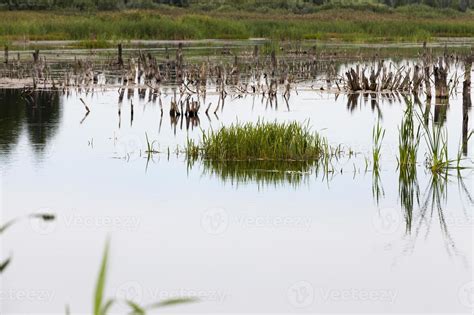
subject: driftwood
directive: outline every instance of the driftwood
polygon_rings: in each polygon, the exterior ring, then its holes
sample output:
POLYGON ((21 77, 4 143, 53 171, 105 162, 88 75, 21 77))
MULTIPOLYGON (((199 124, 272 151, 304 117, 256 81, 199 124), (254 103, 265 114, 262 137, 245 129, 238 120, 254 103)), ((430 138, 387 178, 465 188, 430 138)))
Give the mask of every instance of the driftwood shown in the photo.
POLYGON ((423 80, 423 75, 424 74, 420 73, 420 66, 416 65, 415 65, 414 69, 413 80, 413 92, 416 94, 418 94, 420 88, 423 80))
POLYGON ((118 50, 117 65, 121 68, 122 68, 124 64, 122 54, 122 45, 120 42, 118 45, 118 50))
POLYGON ((472 106, 471 97, 470 92, 471 94, 471 74, 472 68, 473 56, 467 56, 464 61, 465 69, 464 73, 463 90, 463 107, 464 107, 468 108, 472 106))
POLYGON ((424 74, 425 92, 428 99, 431 99, 431 79, 430 81, 431 75, 431 54, 429 54, 427 49, 426 42, 424 42, 423 45, 424 52, 423 53, 423 70, 424 74))
POLYGON ((352 68, 345 72, 346 83, 346 87, 349 92, 357 92, 361 91, 374 92, 392 92, 413 93, 417 94, 424 87, 428 99, 431 99, 431 82, 434 81, 437 99, 446 99, 449 97, 450 85, 456 86, 458 79, 451 80, 449 83, 447 77, 449 68, 447 59, 443 58, 439 60, 438 64, 433 67, 433 71, 431 71, 432 66, 428 63, 429 57, 423 55, 423 65, 418 64, 408 65, 393 69, 393 65, 385 66, 382 61, 376 66, 359 70, 359 66, 352 68), (365 75, 368 70, 370 74, 369 78, 365 75))
POLYGON ((6 45, 5 44, 4 51, 4 56, 5 60, 4 63, 8 65, 9 63, 9 47, 6 45))
POLYGON ((443 65, 443 61, 440 59, 438 64, 439 65, 434 67, 434 71, 435 93, 436 98, 440 99, 444 99, 448 98, 449 94, 449 91, 447 83, 447 66, 443 65))
POLYGON ((185 115, 188 117, 197 117, 200 107, 200 103, 197 101, 191 100, 191 102, 189 101, 189 97, 186 101, 186 110, 185 115))
POLYGON ((469 56, 464 59, 465 71, 464 70, 463 92, 463 112, 462 135, 462 149, 463 153, 467 156, 468 152, 469 128, 469 111, 472 104, 470 91, 471 89, 471 77, 472 63, 474 59, 472 55, 469 56))

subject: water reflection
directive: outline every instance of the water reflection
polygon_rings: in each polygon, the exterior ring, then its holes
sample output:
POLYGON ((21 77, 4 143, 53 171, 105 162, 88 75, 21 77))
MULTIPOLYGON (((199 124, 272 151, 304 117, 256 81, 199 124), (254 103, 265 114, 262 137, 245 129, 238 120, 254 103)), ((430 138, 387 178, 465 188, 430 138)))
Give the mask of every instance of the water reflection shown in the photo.
POLYGON ((469 126, 468 128, 469 120, 469 112, 471 108, 472 104, 470 86, 471 85, 470 78, 470 73, 468 78, 463 82, 463 109, 462 114, 463 112, 462 133, 462 150, 464 155, 467 156, 468 150, 468 141, 471 134, 469 134, 469 126))
POLYGON ((31 147, 37 158, 42 158, 48 145, 56 133, 62 116, 61 97, 59 92, 45 91, 28 91, 16 89, 2 89, 0 92, 0 155, 7 154, 11 151, 19 141, 20 136, 25 133, 31 147))
MULTIPOLYGON (((9 207, 14 211, 39 203, 37 199, 23 202, 13 200, 23 189, 33 191, 41 186, 39 201, 54 200, 61 189, 66 168, 56 163, 57 157, 69 154, 78 143, 84 148, 92 135, 96 141, 94 148, 77 149, 78 154, 87 154, 87 164, 96 179, 91 182, 89 173, 82 167, 72 169, 66 183, 78 195, 58 201, 58 228, 71 218, 91 218, 136 216, 142 224, 137 232, 113 231, 125 239, 132 239, 134 244, 143 243, 144 231, 162 231, 152 237, 168 239, 172 243, 186 230, 183 244, 189 244, 189 234, 196 243, 192 247, 209 246, 209 235, 202 223, 200 211, 225 204, 226 220, 223 225, 228 229, 218 237, 237 237, 246 252, 254 245, 256 236, 271 244, 276 239, 299 237, 316 252, 327 258, 323 265, 337 264, 341 257, 331 256, 331 251, 325 251, 327 240, 336 239, 329 247, 343 253, 342 259, 351 259, 353 253, 389 238, 412 246, 422 255, 413 255, 407 263, 411 269, 429 276, 442 273, 448 277, 467 274, 456 266, 434 268, 432 264, 424 265, 430 258, 445 262, 445 243, 454 252, 468 252, 469 238, 463 238, 465 229, 460 232, 450 225, 450 216, 457 215, 457 194, 452 192, 453 185, 438 177, 431 181, 424 192, 425 180, 430 180, 430 173, 415 173, 425 168, 419 164, 414 170, 398 175, 394 163, 395 152, 383 154, 383 169, 372 176, 356 176, 357 169, 363 169, 363 154, 358 154, 371 146, 369 133, 373 120, 383 112, 385 126, 389 132, 384 146, 396 147, 398 121, 394 120, 404 107, 397 103, 397 97, 385 98, 377 94, 370 94, 365 107, 356 109, 360 114, 352 116, 341 102, 330 103, 325 100, 305 101, 311 92, 302 91, 300 96, 292 95, 290 112, 282 105, 278 111, 266 110, 256 101, 255 110, 251 112, 251 101, 228 101, 223 112, 219 110, 220 121, 215 117, 216 95, 207 96, 213 103, 208 118, 202 109, 200 118, 182 115, 170 124, 169 108, 170 96, 163 95, 163 106, 152 106, 139 101, 137 94, 117 108, 115 91, 104 93, 98 101, 82 94, 87 104, 96 105, 83 125, 78 124, 84 113, 77 96, 58 96, 64 100, 64 118, 61 109, 62 101, 54 98, 53 103, 36 107, 19 95, 12 101, 4 102, 6 91, 1 93, 2 152, 21 142, 20 152, 26 157, 11 165, 10 177, 17 176, 18 180, 11 180, 7 192, 12 195, 9 207), (353 159, 339 161, 330 189, 317 182, 329 174, 308 163, 254 162, 225 162, 198 161, 187 177, 180 157, 170 162, 150 164, 147 174, 143 172, 144 159, 110 160, 111 152, 141 152, 146 148, 145 133, 164 148, 185 143, 186 136, 196 137, 206 130, 234 122, 237 115, 244 121, 254 121, 260 116, 272 120, 296 120, 311 117, 311 123, 319 130, 327 126, 328 138, 354 148, 357 152, 353 159), (243 216, 264 216, 265 206, 273 216, 285 217, 289 215, 311 219, 314 226, 303 234, 290 229, 241 228, 235 220, 243 216), (74 143, 57 145, 55 158, 42 164, 44 172, 37 174, 29 168, 19 175, 14 173, 29 164, 28 154, 34 141, 45 146, 61 139, 75 139, 74 143), (402 230, 399 234, 375 235, 370 222, 377 214, 376 209, 386 206, 395 210, 402 230), (146 210, 153 210, 163 195, 170 200, 163 207, 178 210, 169 215, 172 211, 132 211, 142 199, 146 210), (134 184, 132 190, 110 174, 116 174, 134 184), (53 140, 60 119, 64 124, 59 137, 53 140), (357 236, 337 242, 338 236, 345 233, 357 236), (430 244, 421 244, 427 229, 430 234, 430 244), (72 204, 78 206, 78 211, 62 211, 72 204), (189 198, 180 198, 182 191, 193 191, 189 198), (92 193, 90 199, 82 201, 84 191, 92 193), (117 125, 117 109, 123 123, 120 129, 117 125), (371 195, 371 178, 374 184, 374 200, 371 195), (134 108, 134 120, 131 126, 132 100, 134 108), (401 209, 397 206, 397 183, 401 209), (373 205, 375 199, 381 199, 377 208, 373 205), (296 204, 298 212, 288 211, 296 204), (252 194, 257 188, 262 190, 258 195, 252 194), (30 136, 30 132, 37 132, 36 139, 30 136), (44 176, 52 180, 44 185, 44 176), (10 130, 3 125, 13 122, 10 130), (344 168, 344 174, 339 175, 339 167, 344 168), (451 189, 448 204, 447 186, 451 189), (354 167, 354 179, 351 174, 354 167)), ((55 242, 40 252, 35 251, 36 242, 26 249, 32 251, 31 258, 41 255, 54 271, 59 257, 51 251, 71 239, 82 240, 76 247, 66 247, 85 256, 107 228, 81 226, 57 230, 49 237, 55 242)), ((15 249, 14 257, 3 276, 11 277, 7 285, 45 285, 41 278, 18 284, 22 272, 31 267, 21 259, 16 244, 27 240, 31 234, 27 234, 16 243, 10 240, 8 247, 15 249)), ((461 108, 454 99, 450 110, 457 115, 449 115, 447 127, 454 126, 456 146, 460 137, 461 108)), ((384 266, 385 254, 376 251, 364 260, 368 273, 384 266)), ((406 280, 392 270, 379 276, 383 281, 406 280)), ((305 273, 315 272, 322 268, 314 268, 320 258, 315 256, 305 273)), ((458 277, 442 283, 448 289, 456 288, 458 277)), ((133 255, 153 259, 144 249, 133 255)), ((52 306, 62 305, 66 299, 59 296, 52 306)), ((0 264, 9 262, 7 253, 2 253, 0 264)), ((403 293, 411 287, 403 285, 395 288, 403 293)), ((143 269, 143 278, 148 279, 150 270, 143 269)), ((296 255, 307 256, 303 247, 296 255)), ((287 251, 279 248, 270 254, 287 251)), ((77 290, 84 290, 85 284, 80 284, 77 290)), ((311 276, 317 279, 325 272, 311 276)), ((126 277, 117 283, 129 281, 126 277)), ((359 102, 364 105, 361 94, 359 102)))
POLYGON ((243 184, 255 182, 261 188, 268 186, 288 186, 296 187, 308 181, 311 174, 315 172, 317 176, 319 170, 316 163, 303 161, 218 161, 202 160, 203 170, 203 175, 210 176, 216 176, 225 183, 229 183, 236 186, 243 184))
MULTIPOLYGON (((410 237, 411 245, 411 251, 415 249, 415 244, 421 234, 425 240, 433 227, 433 221, 437 219, 445 244, 446 251, 450 255, 463 255, 457 249, 455 240, 450 233, 450 227, 452 219, 461 220, 461 218, 452 218, 452 213, 446 211, 446 207, 448 199, 448 184, 453 176, 457 178, 459 195, 461 199, 467 199, 470 204, 474 202, 469 190, 466 186, 460 171, 454 176, 447 171, 443 173, 430 173, 429 181, 423 193, 421 194, 418 182, 416 169, 409 171, 401 171, 399 179, 399 198, 401 206, 404 212, 405 224, 405 234, 410 237)), ((464 211, 465 219, 469 223, 469 214, 464 211)))
POLYGON ((415 165, 411 165, 407 167, 401 167, 399 174, 399 199, 403 210, 404 208, 405 226, 405 230, 407 234, 411 234, 412 228, 413 212, 415 209, 415 205, 419 205, 420 199, 420 191, 417 176, 416 167, 415 165))

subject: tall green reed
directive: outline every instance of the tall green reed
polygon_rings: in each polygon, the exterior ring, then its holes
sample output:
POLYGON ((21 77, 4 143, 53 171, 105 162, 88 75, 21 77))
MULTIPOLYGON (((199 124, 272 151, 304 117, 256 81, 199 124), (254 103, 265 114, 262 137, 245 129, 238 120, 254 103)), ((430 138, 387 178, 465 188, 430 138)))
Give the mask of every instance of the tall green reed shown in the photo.
MULTIPOLYGON (((2 234, 8 229, 12 226, 16 224, 24 219, 37 220, 41 220, 47 222, 55 220, 55 216, 54 214, 46 213, 35 213, 28 215, 25 217, 16 218, 12 219, 1 225, 0 226, 0 235, 2 234)), ((11 256, 1 261, 0 262, 0 273, 3 273, 10 264, 13 258, 11 256)))
POLYGON ((372 152, 373 172, 379 172, 380 168, 381 155, 382 143, 385 136, 385 131, 380 124, 380 121, 377 121, 377 124, 373 127, 372 134, 373 145, 372 152))
POLYGON ((425 159, 425 166, 434 173, 440 173, 450 169, 461 170, 469 167, 461 165, 462 159, 462 149, 459 149, 457 156, 454 159, 449 157, 448 150, 448 138, 447 129, 441 125, 436 123, 431 118, 427 124, 425 124, 423 118, 420 114, 416 113, 416 114, 421 126, 423 126, 423 135, 427 148, 425 159))
POLYGON ((421 126, 419 125, 415 128, 414 115, 413 105, 411 102, 407 102, 407 108, 405 112, 399 128, 399 143, 398 150, 399 155, 397 158, 398 167, 401 169, 406 170, 407 166, 411 170, 416 167, 418 150, 420 141, 421 133, 421 126))
MULTIPOLYGON (((95 292, 93 300, 93 315, 105 315, 109 314, 112 307, 118 300, 110 298, 105 298, 105 293, 109 255, 109 241, 107 240, 103 253, 98 275, 96 282, 95 292)), ((130 314, 139 315, 145 315, 147 311, 163 307, 198 301, 194 298, 190 297, 184 297, 180 298, 173 298, 143 306, 140 305, 134 301, 128 300, 123 301, 131 310, 130 314)), ((67 307, 67 314, 69 311, 69 307, 67 307)))
POLYGON ((399 140, 397 161, 399 174, 399 184, 398 191, 401 204, 405 214, 406 232, 411 234, 415 204, 419 204, 419 196, 420 192, 417 177, 417 158, 421 134, 421 125, 415 126, 414 112, 414 108, 413 104, 410 100, 406 99, 407 108, 406 109, 399 128, 399 140))

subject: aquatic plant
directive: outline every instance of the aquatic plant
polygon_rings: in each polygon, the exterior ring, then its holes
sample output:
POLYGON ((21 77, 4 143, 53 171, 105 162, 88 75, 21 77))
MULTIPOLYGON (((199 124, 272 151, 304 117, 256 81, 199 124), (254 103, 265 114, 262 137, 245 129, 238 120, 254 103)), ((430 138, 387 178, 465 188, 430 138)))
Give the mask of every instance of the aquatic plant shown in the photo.
POLYGON ((380 163, 381 153, 382 143, 385 136, 385 131, 380 124, 380 121, 377 121, 377 123, 373 128, 372 134, 373 146, 372 151, 373 173, 377 172, 378 173, 380 169, 380 163))
POLYGON ((406 171, 407 166, 410 170, 414 170, 417 162, 417 155, 419 147, 421 132, 420 134, 421 128, 419 124, 418 127, 415 127, 414 118, 413 105, 411 102, 407 102, 407 108, 405 112, 399 128, 399 149, 398 147, 399 155, 397 158, 398 166, 402 171, 406 171))
MULTIPOLYGON (((384 196, 384 191, 380 175, 380 166, 382 143, 385 136, 385 131, 380 124, 380 121, 377 121, 377 124, 373 127, 372 134, 373 147, 372 148, 372 194, 378 205, 380 198, 384 196)), ((368 159, 366 159, 366 172, 368 165, 368 159)))
POLYGON ((10 257, 4 260, 4 261, 0 263, 0 273, 2 273, 7 267, 10 263, 12 258, 10 257))
POLYGON ((326 138, 311 130, 307 123, 293 122, 289 123, 265 122, 260 120, 256 123, 236 123, 229 126, 225 126, 216 131, 212 130, 204 132, 199 143, 189 139, 186 148, 186 155, 192 159, 200 157, 206 160, 227 161, 253 161, 262 160, 285 161, 315 161, 324 160, 325 165, 329 166, 330 159, 342 153, 340 147, 334 148, 330 146, 326 138))
POLYGON ((417 177, 417 172, 416 165, 421 133, 421 125, 415 126, 414 113, 414 109, 413 104, 410 100, 406 99, 407 108, 406 109, 399 128, 399 140, 397 161, 399 174, 399 183, 398 192, 401 205, 404 212, 406 233, 411 233, 415 203, 419 205, 419 187, 417 177))
MULTIPOLYGON (((45 221, 52 221, 56 218, 54 214, 44 213, 34 213, 22 218, 15 218, 9 221, 8 221, 2 225, 0 225, 0 235, 2 234, 9 228, 20 221, 24 219, 30 218, 31 219, 37 219, 45 221)), ((11 256, 6 259, 0 262, 0 273, 2 273, 10 264, 12 260, 11 256)))
MULTIPOLYGON (((107 315, 113 305, 117 302, 116 299, 106 299, 105 296, 106 281, 109 255, 109 241, 107 240, 104 250, 97 279, 93 303, 93 315, 107 315)), ((148 310, 150 310, 167 306, 188 303, 198 301, 194 298, 190 297, 186 297, 182 298, 173 298, 143 306, 141 306, 136 302, 128 300, 123 301, 131 308, 131 314, 140 315, 145 315, 148 310)), ((68 306, 66 313, 70 312, 68 306)))
POLYGON ((272 184, 290 183, 295 187, 300 184, 314 171, 323 173, 323 178, 328 178, 330 174, 334 174, 333 162, 344 155, 345 149, 341 146, 331 146, 326 138, 311 130, 308 123, 295 122, 285 123, 273 122, 269 123, 260 120, 256 123, 236 123, 229 126, 223 126, 218 131, 211 130, 202 134, 202 138, 197 142, 191 139, 188 140, 184 151, 188 162, 188 168, 192 167, 197 160, 202 160, 204 167, 204 173, 218 176, 221 180, 235 184, 246 183, 254 180, 260 187, 272 184))
MULTIPOLYGON (((368 11, 356 15, 351 8, 328 8, 305 16, 276 12, 272 13, 240 12, 219 12, 215 14, 190 10, 176 11, 161 9, 157 11, 140 10, 115 12, 80 13, 74 14, 55 12, 20 12, 10 11, 0 12, 0 40, 9 41, 26 38, 32 40, 87 40, 79 45, 87 47, 106 47, 104 40, 117 39, 174 39, 178 40, 215 38, 220 39, 263 37, 275 39, 325 39, 336 38, 352 42, 369 41, 403 40, 410 41, 424 41, 436 36, 455 37, 471 37, 474 32, 474 25, 470 13, 451 16, 440 14, 434 18, 428 18, 413 15, 415 11, 383 13, 368 11), (91 34, 95 34, 95 40, 91 40, 91 34)), ((427 12, 426 8, 417 11, 427 12)))
POLYGON ((108 311, 114 302, 111 298, 104 302, 104 296, 106 277, 107 268, 109 251, 109 242, 107 241, 104 252, 96 284, 94 299, 94 308, 93 315, 104 315, 108 313, 108 311))
POLYGON ((423 136, 427 145, 427 149, 425 161, 425 165, 434 173, 440 173, 447 170, 452 169, 460 170, 468 168, 468 167, 461 165, 462 157, 462 149, 460 149, 455 159, 449 158, 448 149, 447 130, 440 125, 435 123, 431 118, 431 129, 429 123, 425 124, 421 115, 417 113, 417 116, 421 126, 423 126, 423 136))

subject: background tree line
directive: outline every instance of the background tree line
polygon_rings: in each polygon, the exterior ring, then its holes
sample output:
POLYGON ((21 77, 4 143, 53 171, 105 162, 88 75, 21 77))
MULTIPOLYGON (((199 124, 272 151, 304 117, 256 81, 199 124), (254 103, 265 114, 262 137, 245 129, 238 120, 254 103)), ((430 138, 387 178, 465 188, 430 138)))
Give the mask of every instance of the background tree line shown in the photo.
POLYGON ((166 5, 184 7, 191 7, 196 9, 208 11, 213 10, 226 10, 230 9, 249 10, 257 10, 261 12, 267 10, 286 10, 296 13, 309 13, 313 12, 322 6, 347 7, 356 6, 359 8, 366 6, 375 9, 383 10, 383 7, 390 7, 394 8, 407 5, 420 4, 436 8, 449 8, 459 10, 464 12, 473 7, 474 0, 362 0, 366 2, 360 2, 360 0, 0 0, 0 8, 8 10, 53 10, 57 9, 88 10, 117 10, 131 8, 137 8, 150 9, 158 7, 160 5, 166 5))
POLYGON ((116 10, 130 8, 153 8, 161 4, 177 6, 189 6, 189 0, 0 0, 0 5, 3 9, 12 10, 43 10, 66 9, 89 10, 97 9, 98 10, 116 10))

